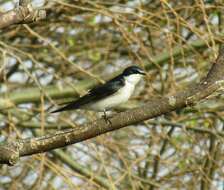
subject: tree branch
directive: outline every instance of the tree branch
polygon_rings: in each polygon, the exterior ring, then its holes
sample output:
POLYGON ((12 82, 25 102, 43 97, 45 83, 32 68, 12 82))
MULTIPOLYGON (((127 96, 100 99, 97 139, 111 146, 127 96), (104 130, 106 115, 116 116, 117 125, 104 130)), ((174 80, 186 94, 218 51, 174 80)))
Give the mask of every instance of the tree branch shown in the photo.
POLYGON ((100 176, 98 176, 93 172, 90 171, 86 168, 77 163, 69 156, 64 152, 61 150, 56 150, 52 151, 52 154, 61 160, 62 162, 66 164, 75 171, 80 174, 93 181, 97 184, 106 189, 111 189, 111 187, 110 183, 107 179, 100 176))
POLYGON ((24 2, 25 3, 21 3, 18 7, 14 9, 1 14, 0 15, 0 29, 2 29, 14 24, 24 24, 38 21, 43 19, 46 18, 46 11, 41 9, 40 10, 36 9, 35 11, 30 3, 28 4, 24 2))
POLYGON ((99 119, 90 123, 85 124, 80 126, 73 129, 69 129, 58 131, 54 134, 52 134, 36 138, 26 139, 17 141, 13 143, 3 144, 0 147, 0 164, 13 164, 17 161, 18 157, 20 157, 34 154, 48 151, 86 140, 108 132, 122 128, 127 126, 132 125, 151 118, 194 104, 208 96, 223 86, 224 58, 224 44, 220 48, 219 55, 216 61, 212 66, 206 78, 196 85, 191 86, 186 90, 180 92, 166 97, 154 99, 149 101, 143 106, 123 112, 116 114, 110 118, 111 124, 109 124, 103 119, 99 119))

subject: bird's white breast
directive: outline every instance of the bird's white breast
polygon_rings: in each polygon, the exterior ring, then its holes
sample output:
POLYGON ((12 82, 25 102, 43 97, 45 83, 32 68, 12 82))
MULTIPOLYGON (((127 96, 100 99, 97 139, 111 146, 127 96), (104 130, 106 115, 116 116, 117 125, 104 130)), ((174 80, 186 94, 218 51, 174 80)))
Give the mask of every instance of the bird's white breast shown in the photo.
POLYGON ((121 104, 126 102, 134 92, 135 86, 139 81, 141 79, 141 75, 135 74, 125 78, 125 85, 114 94, 92 104, 88 106, 89 109, 99 111, 109 110, 109 109, 120 105, 121 104))

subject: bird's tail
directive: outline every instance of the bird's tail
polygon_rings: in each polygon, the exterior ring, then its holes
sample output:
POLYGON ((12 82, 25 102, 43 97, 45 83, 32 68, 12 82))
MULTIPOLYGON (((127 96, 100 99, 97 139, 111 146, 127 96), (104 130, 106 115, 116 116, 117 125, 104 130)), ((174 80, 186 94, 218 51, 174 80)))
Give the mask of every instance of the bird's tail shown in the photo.
POLYGON ((67 105, 65 105, 65 106, 55 110, 54 110, 49 113, 55 113, 59 112, 66 111, 74 109, 77 109, 79 106, 76 105, 78 104, 71 102, 67 105))
POLYGON ((88 95, 86 95, 78 99, 67 103, 68 104, 58 109, 52 111, 51 113, 53 113, 65 111, 69 110, 78 109, 83 106, 87 104, 92 100, 90 96, 88 95))

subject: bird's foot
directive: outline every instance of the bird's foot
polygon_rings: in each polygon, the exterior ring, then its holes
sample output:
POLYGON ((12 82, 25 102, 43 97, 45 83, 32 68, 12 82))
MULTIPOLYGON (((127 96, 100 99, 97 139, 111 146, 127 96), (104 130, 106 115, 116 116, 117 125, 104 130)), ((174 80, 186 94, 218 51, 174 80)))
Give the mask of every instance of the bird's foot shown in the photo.
POLYGON ((112 122, 110 120, 111 117, 109 117, 106 115, 106 111, 104 111, 104 113, 102 117, 105 121, 107 123, 111 125, 112 125, 112 122))

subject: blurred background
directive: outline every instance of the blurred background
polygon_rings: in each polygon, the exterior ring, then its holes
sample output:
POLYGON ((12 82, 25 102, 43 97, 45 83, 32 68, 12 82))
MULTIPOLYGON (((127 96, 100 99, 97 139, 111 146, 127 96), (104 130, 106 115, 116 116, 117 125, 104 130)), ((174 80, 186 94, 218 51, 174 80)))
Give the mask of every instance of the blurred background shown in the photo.
MULTIPOLYGON (((190 84, 196 83, 205 76, 217 56, 218 45, 223 42, 223 14, 224 4, 222 0, 108 0, 54 0, 48 1, 37 0, 32 1, 33 7, 47 10, 47 18, 42 21, 27 25, 13 25, 0 31, 0 142, 11 141, 21 138, 28 138, 53 133, 57 130, 76 126, 99 118, 100 114, 89 111, 74 111, 57 114, 49 114, 49 110, 64 102, 74 99, 86 93, 93 85, 101 83, 119 73, 126 67, 134 64, 143 68, 147 73, 145 79, 139 84, 138 89, 130 101, 115 111, 121 111, 141 105, 152 97, 159 97, 180 91, 190 84)), ((174 112, 82 142, 42 154, 22 158, 14 167, 0 166, 0 190, 29 189, 53 190, 58 189, 64 190, 69 189, 92 190, 97 189, 148 190, 159 189, 224 189, 224 151, 223 140, 224 132, 223 120, 224 110, 222 93, 217 93, 194 106, 174 112)), ((0 0, 0 13, 14 8, 18 5, 18 1, 0 0)))

